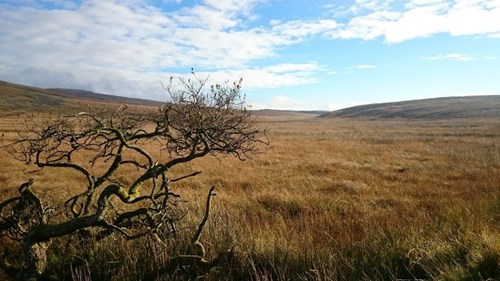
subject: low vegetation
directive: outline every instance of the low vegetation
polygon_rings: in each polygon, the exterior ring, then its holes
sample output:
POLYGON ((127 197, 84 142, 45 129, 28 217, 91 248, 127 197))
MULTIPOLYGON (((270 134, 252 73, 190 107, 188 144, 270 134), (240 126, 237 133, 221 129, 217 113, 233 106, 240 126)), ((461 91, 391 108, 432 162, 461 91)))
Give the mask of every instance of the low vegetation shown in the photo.
MULTIPOLYGON (((189 212, 177 225, 178 233, 164 244, 159 244, 154 237, 147 236, 131 241, 117 235, 102 240, 73 243, 70 238, 60 238, 48 248, 47 280, 144 280, 148 273, 160 268, 169 259, 189 251, 193 234, 205 212, 207 186, 217 186, 217 196, 213 198, 209 217, 199 241, 206 247, 205 258, 212 259, 223 253, 230 253, 230 258, 204 275, 182 270, 161 276, 158 280, 184 280, 203 275, 206 280, 385 280, 408 279, 441 280, 499 280, 500 273, 500 121, 493 119, 456 119, 449 121, 422 121, 358 120, 339 118, 293 120, 288 118, 268 116, 258 119, 260 126, 269 129, 270 146, 262 146, 252 160, 241 162, 231 157, 203 158, 177 165, 170 173, 175 178, 201 170, 202 174, 177 182, 172 190, 181 195, 189 212)), ((80 180, 73 172, 52 173, 47 170, 31 175, 37 184, 32 190, 45 202, 60 202, 81 185, 80 180)), ((5 151, 0 151, 3 163, 0 167, 0 202, 15 195, 24 178, 23 167, 5 151)), ((13 127, 23 125, 18 118, 1 119, 4 140, 16 139, 13 127)), ((130 181, 130 169, 116 174, 116 178, 126 183, 130 181)), ((20 250, 14 248, 8 261, 14 265, 20 250)), ((4 240, 0 244, 3 249, 10 244, 4 240)))
POLYGON ((363 105, 343 109, 332 112, 325 113, 322 117, 344 117, 367 118, 402 119, 437 120, 461 118, 491 119, 496 118, 500 118, 500 95, 490 95, 488 96, 475 96, 453 97, 437 98, 417 100, 363 105))

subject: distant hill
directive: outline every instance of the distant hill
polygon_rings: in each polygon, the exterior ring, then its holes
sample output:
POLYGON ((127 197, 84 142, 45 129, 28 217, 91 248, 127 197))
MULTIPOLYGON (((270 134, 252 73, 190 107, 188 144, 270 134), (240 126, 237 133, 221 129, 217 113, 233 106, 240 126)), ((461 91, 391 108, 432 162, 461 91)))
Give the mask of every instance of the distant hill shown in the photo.
MULTIPOLYGON (((3 81, 0 81, 0 115, 9 115, 13 114, 46 111, 58 111, 73 112, 77 110, 86 110, 89 105, 106 105, 117 106, 122 104, 137 106, 141 109, 143 107, 152 108, 160 106, 164 104, 163 102, 141 99, 116 96, 97 93, 91 91, 75 89, 49 88, 45 89, 29 86, 21 85, 3 81)), ((251 110, 252 114, 257 116, 263 120, 289 120, 313 118, 319 115, 326 113, 326 111, 288 111, 264 109, 266 110, 251 110)))
POLYGON ((102 102, 110 102, 117 103, 138 105, 151 106, 160 106, 165 103, 158 101, 154 101, 145 99, 133 98, 124 97, 111 95, 98 93, 91 91, 76 89, 49 88, 45 90, 56 93, 75 99, 90 100, 102 102))
POLYGON ((41 111, 57 107, 68 107, 73 108, 77 104, 69 104, 67 98, 56 93, 46 90, 34 87, 20 85, 2 81, 0 81, 0 110, 2 114, 24 112, 32 110, 41 111))
POLYGON ((319 116, 324 118, 333 117, 346 117, 376 119, 421 119, 428 120, 445 119, 468 118, 484 118, 489 119, 493 118, 500 119, 500 96, 495 96, 478 96, 456 97, 437 98, 396 102, 364 105, 347 108, 327 113, 319 116))
POLYGON ((258 110, 251 110, 254 112, 260 115, 273 115, 292 114, 299 114, 316 115, 320 115, 328 113, 328 111, 314 110, 309 110, 311 111, 305 110, 287 110, 267 109, 260 109, 258 110))
POLYGON ((250 110, 251 114, 257 117, 259 121, 264 122, 275 122, 310 119, 317 117, 323 114, 327 113, 327 111, 301 111, 285 110, 263 109, 258 110, 250 110))
POLYGON ((142 107, 156 107, 162 105, 162 102, 148 100, 123 97, 101 94, 90 91, 71 89, 45 89, 0 81, 0 114, 5 115, 34 112, 49 111, 73 111, 85 109, 90 105, 108 105, 115 106, 124 104, 142 107))
MULTIPOLYGON (((346 117, 376 119, 425 119, 429 120, 463 118, 475 118, 500 119, 500 96, 469 96, 467 97, 450 97, 375 104, 357 106, 331 112, 319 111, 287 111, 266 109, 262 110, 253 110, 252 113, 264 120, 289 120, 313 118, 317 116, 322 118, 335 117, 346 117)), ((102 94, 84 90, 55 88, 45 89, 0 81, 0 115, 6 115, 31 112, 50 111, 68 111, 85 110, 90 105, 107 105, 116 106, 124 104, 135 106, 142 111, 142 107, 151 108, 162 106, 162 102, 143 99, 131 98, 102 94)))

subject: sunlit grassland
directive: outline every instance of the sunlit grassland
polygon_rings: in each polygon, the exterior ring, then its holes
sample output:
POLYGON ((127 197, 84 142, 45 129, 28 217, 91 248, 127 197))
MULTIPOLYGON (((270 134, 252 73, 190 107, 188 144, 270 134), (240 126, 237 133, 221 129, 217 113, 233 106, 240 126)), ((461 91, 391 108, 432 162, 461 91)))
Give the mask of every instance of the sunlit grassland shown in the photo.
MULTIPOLYGON (((477 280, 500 277, 500 121, 482 120, 424 121, 379 121, 336 119, 295 119, 266 117, 258 125, 268 127, 270 146, 261 146, 261 153, 243 162, 230 157, 206 158, 191 162, 171 172, 172 179, 198 170, 203 174, 174 184, 173 190, 182 195, 190 212, 178 228, 189 236, 202 215, 204 198, 209 187, 215 185, 218 191, 208 226, 202 236, 202 241, 211 256, 233 247, 238 254, 231 268, 215 270, 208 279, 305 280, 392 280, 399 278, 411 278, 453 280, 477 280)), ((159 250, 149 245, 147 240, 138 241, 134 250, 119 246, 128 243, 120 240, 104 241, 101 247, 87 257, 86 266, 72 265, 72 275, 76 280, 87 273, 95 277, 109 269, 103 260, 105 256, 112 259, 112 275, 105 278, 117 280, 132 279, 138 281, 144 268, 163 261, 171 254, 182 252, 182 235, 166 250, 159 250)), ((0 200, 15 192, 15 188, 28 177, 35 177, 35 191, 47 194, 47 200, 60 201, 79 190, 83 179, 73 172, 48 169, 39 174, 26 175, 22 172, 35 167, 24 167, 4 151, 0 151, 0 200)), ((4 139, 14 139, 12 124, 20 124, 18 118, 0 119, 4 139)), ((58 255, 64 250, 55 247, 52 265, 57 276, 57 269, 68 267, 58 255)), ((126 184, 135 170, 125 167, 115 177, 126 184)), ((166 152, 154 149, 158 157, 167 157, 166 152)))

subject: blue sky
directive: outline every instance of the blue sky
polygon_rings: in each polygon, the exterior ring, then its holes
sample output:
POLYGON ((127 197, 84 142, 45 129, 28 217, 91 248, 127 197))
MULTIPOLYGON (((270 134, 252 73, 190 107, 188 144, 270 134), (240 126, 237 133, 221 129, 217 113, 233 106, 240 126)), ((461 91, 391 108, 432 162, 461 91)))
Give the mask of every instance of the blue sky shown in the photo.
POLYGON ((445 96, 500 95, 500 0, 341 0, 337 1, 269 0, 127 0, 123 1, 105 0, 0 0, 0 80, 45 87, 81 88, 103 93, 160 100, 167 99, 160 83, 166 83, 170 76, 185 76, 193 67, 200 76, 208 76, 214 82, 243 79, 243 87, 248 102, 255 109, 265 108, 313 110, 332 110, 353 105, 445 96))

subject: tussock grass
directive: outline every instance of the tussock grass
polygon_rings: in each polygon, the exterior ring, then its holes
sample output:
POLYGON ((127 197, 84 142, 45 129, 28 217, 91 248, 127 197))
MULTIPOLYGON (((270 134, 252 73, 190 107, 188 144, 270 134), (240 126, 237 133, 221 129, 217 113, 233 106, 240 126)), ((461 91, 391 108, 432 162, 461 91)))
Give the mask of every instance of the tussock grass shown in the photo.
MULTIPOLYGON (((164 247, 147 238, 131 242, 114 237, 102 241, 94 248, 64 248, 66 238, 51 249, 51 271, 54 279, 90 280, 141 280, 141 274, 165 262, 169 256, 182 253, 203 212, 203 201, 210 186, 216 185, 218 189, 211 216, 202 237, 208 256, 212 257, 233 247, 236 258, 229 264, 210 273, 206 280, 385 280, 408 279, 443 280, 475 280, 500 279, 500 123, 492 120, 458 120, 437 122, 379 121, 356 121, 345 119, 274 120, 267 116, 261 124, 269 128, 271 145, 265 148, 251 161, 240 162, 228 157, 199 159, 172 171, 172 178, 202 169, 202 175, 175 184, 172 188, 187 200, 186 207, 191 210, 186 219, 178 227, 183 231, 164 247)), ((79 177, 70 172, 54 173, 48 169, 35 176, 37 192, 45 192, 50 200, 60 200, 79 189, 79 177)), ((1 150, 0 181, 0 199, 4 199, 27 177, 22 172, 23 167, 1 150)), ((133 169, 123 168, 116 177, 126 182, 133 169)), ((12 138, 7 121, 0 120, 5 136, 12 138)), ((180 276, 165 277, 165 280, 183 280, 180 276)))

